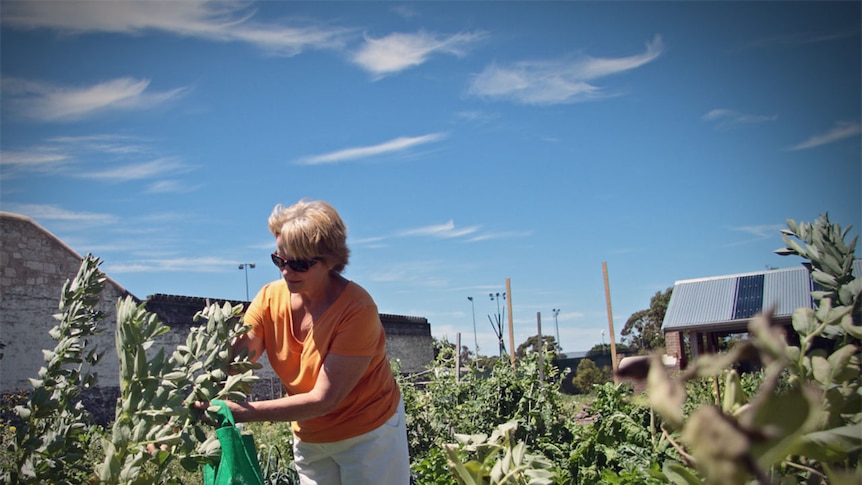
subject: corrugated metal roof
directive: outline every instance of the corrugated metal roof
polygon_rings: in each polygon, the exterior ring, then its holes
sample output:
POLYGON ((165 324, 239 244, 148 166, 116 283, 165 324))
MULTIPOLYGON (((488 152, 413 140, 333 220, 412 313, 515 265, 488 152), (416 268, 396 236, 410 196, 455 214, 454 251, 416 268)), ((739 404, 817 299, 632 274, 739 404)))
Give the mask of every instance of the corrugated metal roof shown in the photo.
POLYGON ((736 280, 735 276, 720 278, 714 278, 677 282, 674 287, 664 321, 663 328, 679 328, 687 327, 693 324, 705 324, 721 322, 726 322, 732 318, 735 298, 736 280))
MULTIPOLYGON (((762 312, 774 306, 774 316, 784 318, 790 317, 798 307, 814 307, 810 294, 813 287, 807 268, 800 266, 791 268, 677 281, 674 287, 663 324, 663 330, 683 330, 724 325, 744 324, 749 318, 733 319, 738 301, 737 289, 740 281, 753 276, 762 275, 763 281, 762 312)), ((853 274, 859 277, 862 273, 862 259, 856 259, 853 264, 853 274)))
POLYGON ((774 307, 774 315, 780 317, 790 316, 798 307, 812 307, 811 293, 811 283, 807 269, 803 267, 788 270, 776 271, 770 271, 764 275, 764 284, 763 309, 774 307))

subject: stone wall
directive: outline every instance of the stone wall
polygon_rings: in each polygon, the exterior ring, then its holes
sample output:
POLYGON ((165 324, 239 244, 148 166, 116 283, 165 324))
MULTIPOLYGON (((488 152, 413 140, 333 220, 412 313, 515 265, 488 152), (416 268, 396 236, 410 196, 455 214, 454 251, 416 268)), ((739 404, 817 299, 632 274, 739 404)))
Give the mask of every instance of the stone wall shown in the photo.
MULTIPOLYGON (((0 340, 5 346, 0 364, 0 392, 30 388, 28 379, 36 377, 44 363, 42 349, 53 349, 56 343, 47 332, 58 323, 52 316, 58 312, 63 283, 74 278, 80 267, 82 257, 28 218, 0 212, 0 340)), ((97 347, 106 351, 101 363, 93 370, 98 373, 101 383, 118 385, 118 361, 114 348, 116 300, 130 294, 112 280, 108 279, 96 309, 108 315, 102 323, 104 332, 97 337, 97 347)))

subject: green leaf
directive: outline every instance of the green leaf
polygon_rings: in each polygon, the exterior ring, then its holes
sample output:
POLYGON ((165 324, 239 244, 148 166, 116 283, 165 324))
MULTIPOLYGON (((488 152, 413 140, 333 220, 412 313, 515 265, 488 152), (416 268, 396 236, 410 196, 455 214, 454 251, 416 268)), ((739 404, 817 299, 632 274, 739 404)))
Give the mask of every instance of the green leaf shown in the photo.
POLYGON ((848 334, 854 338, 858 339, 862 339, 862 326, 853 324, 852 318, 846 318, 841 320, 841 328, 845 330, 848 334))
POLYGON ((855 379, 859 374, 859 370, 858 366, 851 366, 850 362, 859 349, 854 344, 848 344, 829 355, 828 360, 830 372, 827 383, 843 383, 855 379))
POLYGON ((668 461, 663 464, 663 472, 671 483, 678 485, 702 485, 703 482, 689 469, 680 464, 675 462, 668 461))
POLYGON ((817 411, 817 401, 816 396, 799 388, 795 388, 780 394, 770 392, 765 395, 758 395, 754 403, 755 411, 750 420, 740 420, 741 424, 747 428, 763 430, 767 432, 766 440, 759 440, 753 443, 751 455, 763 466, 768 467, 787 456, 788 450, 800 434, 805 431, 804 427, 809 420, 812 413, 817 411))
POLYGON ((810 366, 812 374, 815 380, 821 384, 825 385, 831 382, 831 368, 829 362, 821 355, 812 355, 810 358, 810 366))
POLYGON ((812 280, 826 288, 833 289, 837 288, 838 284, 835 277, 827 273, 818 270, 814 270, 811 274, 812 280))
POLYGON ((799 307, 793 313, 791 319, 794 330, 803 337, 807 336, 814 332, 818 328, 818 323, 813 309, 805 307, 799 307))
POLYGON ((449 465, 453 472, 460 481, 466 485, 481 485, 481 483, 476 481, 462 461, 457 452, 457 446, 448 444, 443 446, 447 456, 449 465))
POLYGON ((803 436, 792 450, 792 454, 803 456, 828 463, 842 460, 850 453, 862 449, 862 423, 858 423, 828 430, 812 432, 803 436))
POLYGON ((741 406, 747 403, 748 399, 742 386, 739 374, 735 370, 731 369, 727 373, 725 381, 725 391, 723 396, 722 411, 728 414, 733 414, 741 406))

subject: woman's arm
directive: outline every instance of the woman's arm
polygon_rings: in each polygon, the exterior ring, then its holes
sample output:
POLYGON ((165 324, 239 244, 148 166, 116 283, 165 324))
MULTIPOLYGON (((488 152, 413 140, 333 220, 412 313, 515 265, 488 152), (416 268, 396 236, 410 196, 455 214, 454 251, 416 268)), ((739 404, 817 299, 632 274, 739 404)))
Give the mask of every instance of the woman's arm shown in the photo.
POLYGON ((372 360, 371 356, 358 357, 329 354, 325 360, 314 387, 307 393, 288 396, 272 400, 239 403, 233 402, 227 403, 234 417, 237 422, 267 421, 301 421, 321 416, 330 412, 342 402, 357 384, 372 360))

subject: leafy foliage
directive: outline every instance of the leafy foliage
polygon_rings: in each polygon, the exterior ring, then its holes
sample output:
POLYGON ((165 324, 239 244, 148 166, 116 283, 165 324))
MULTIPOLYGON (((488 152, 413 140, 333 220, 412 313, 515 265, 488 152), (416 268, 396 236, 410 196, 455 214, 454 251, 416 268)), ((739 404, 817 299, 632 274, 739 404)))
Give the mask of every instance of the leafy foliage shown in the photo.
POLYGON ((514 367, 506 360, 498 360, 492 368, 485 370, 475 367, 469 368, 456 380, 453 363, 453 353, 440 355, 428 375, 429 381, 417 386, 400 377, 400 382, 407 412, 408 439, 418 483, 447 483, 439 478, 445 470, 435 450, 444 449, 444 445, 455 440, 455 435, 477 435, 514 420, 518 421, 515 439, 534 449, 544 452, 557 448, 557 453, 566 454, 558 448, 568 446, 573 436, 564 417, 570 413, 560 392, 560 375, 547 356, 543 359, 545 382, 539 379, 538 354, 530 353, 514 367))
POLYGON ((490 436, 482 434, 471 435, 455 434, 456 443, 445 445, 451 469, 459 482, 465 485, 494 485, 513 484, 548 485, 553 483, 552 463, 544 456, 529 453, 526 444, 522 441, 515 442, 514 433, 518 426, 517 419, 498 426, 490 436))
POLYGON ((659 434, 654 423, 654 417, 648 407, 629 398, 632 389, 626 384, 606 383, 595 387, 596 397, 591 406, 591 412, 597 417, 592 426, 579 427, 569 459, 569 466, 574 483, 585 484, 621 483, 635 484, 662 483, 655 473, 663 462, 679 458, 666 438, 659 434))
POLYGON ((104 483, 138 484, 176 482, 175 478, 163 476, 170 461, 178 458, 185 469, 192 470, 207 462, 214 463, 220 455, 220 446, 215 436, 201 420, 198 412, 193 406, 196 401, 208 402, 213 399, 244 400, 256 378, 252 371, 260 365, 251 362, 247 354, 231 356, 229 341, 248 330, 242 323, 240 317, 242 306, 210 305, 196 315, 195 320, 207 319, 205 325, 191 329, 185 345, 180 345, 168 359, 162 348, 150 359, 146 353, 157 337, 170 330, 146 310, 144 304, 136 305, 130 297, 118 302, 116 344, 120 365, 120 384, 121 396, 118 402, 111 440, 106 445, 105 461, 98 474, 104 483))
POLYGON ((860 390, 860 338, 862 330, 857 320, 862 279, 851 275, 856 238, 849 245, 843 241, 848 233, 822 216, 814 224, 798 224, 791 220, 783 234, 787 247, 776 252, 785 255, 795 254, 808 259, 812 279, 821 287, 812 292, 815 308, 799 308, 793 314, 792 327, 799 337, 800 346, 788 345, 783 328, 773 325, 769 314, 757 316, 749 324, 750 341, 737 344, 725 354, 700 356, 679 378, 670 378, 656 355, 642 360, 648 367, 649 403, 671 429, 678 430, 681 443, 686 447, 683 463, 666 463, 663 472, 677 483, 700 484, 702 478, 711 483, 744 483, 752 479, 765 483, 777 481, 792 483, 858 483, 862 476, 859 453, 862 448, 862 394, 860 390), (724 380, 723 396, 712 403, 701 405, 686 416, 684 383, 693 379, 718 377, 724 380), (764 365, 762 384, 750 396, 732 366, 755 355, 764 365))
POLYGON ((572 378, 572 382, 576 390, 581 393, 590 393, 594 385, 602 384, 613 380, 612 371, 608 365, 600 368, 590 359, 584 358, 579 363, 574 377, 572 378))
POLYGON ((556 358, 556 350, 558 346, 555 337, 550 335, 543 335, 540 343, 538 335, 532 335, 516 348, 516 358, 521 359, 525 357, 528 352, 537 352, 541 349, 548 349, 551 359, 556 358))
MULTIPOLYGON (((596 373, 583 359, 584 387, 591 384, 594 394, 588 422, 575 422, 571 408, 560 391, 560 375, 546 353, 539 370, 538 352, 526 353, 514 367, 507 359, 478 359, 456 375, 454 345, 439 344, 435 365, 419 377, 426 383, 399 377, 407 413, 408 434, 415 483, 437 485, 464 483, 690 484, 711 483, 809 483, 856 484, 862 480, 862 391, 860 387, 860 299, 862 280, 852 275, 856 239, 845 244, 846 232, 823 216, 813 224, 788 223, 784 236, 787 247, 776 252, 805 258, 817 287, 811 294, 816 306, 795 311, 791 328, 799 338, 785 339, 784 328, 774 325, 767 313, 751 320, 748 340, 738 340, 725 353, 699 356, 685 372, 671 376, 656 355, 640 356, 628 371, 644 375, 649 392, 634 396, 627 385, 588 383, 586 377, 596 373), (760 372, 737 373, 738 363, 753 360, 763 363, 760 372)), ((45 353, 46 363, 29 396, 8 396, 24 402, 17 408, 17 427, 4 426, 0 435, 9 444, 0 463, 7 483, 189 483, 186 472, 213 458, 217 444, 190 404, 216 398, 242 399, 254 378, 248 356, 230 356, 226 343, 244 330, 237 307, 210 305, 195 318, 206 323, 192 330, 186 342, 168 356, 163 349, 149 356, 155 338, 168 330, 155 317, 128 299, 118 303, 117 341, 122 393, 109 439, 95 426, 86 425, 88 417, 77 401, 81 389, 96 382, 83 366, 96 362, 101 355, 87 346, 102 316, 94 310, 104 277, 97 270, 98 260, 86 258, 75 281, 64 286, 59 323, 52 332, 58 347, 45 353), (96 477, 90 465, 104 453, 104 461, 96 477)), ((251 427, 262 440, 259 450, 269 483, 297 484, 286 424, 256 423, 251 427)), ((660 307, 666 293, 656 295, 650 305, 660 307)))
POLYGON ((15 438, 6 451, 15 458, 3 474, 4 483, 52 483, 81 482, 89 473, 89 467, 84 458, 89 445, 89 415, 79 400, 82 390, 97 384, 97 376, 87 371, 85 367, 95 365, 103 355, 89 345, 89 339, 100 333, 99 323, 105 316, 95 309, 105 282, 105 276, 99 270, 100 260, 88 254, 83 260, 77 275, 63 285, 59 306, 61 312, 53 317, 59 322, 49 333, 57 343, 54 350, 43 350, 45 365, 39 370, 38 379, 30 379, 33 389, 26 403, 15 408, 21 420, 15 430, 15 438))
POLYGON ((651 299, 649 309, 637 311, 629 317, 621 331, 622 340, 631 348, 640 353, 662 349, 665 345, 662 326, 672 292, 672 288, 668 288, 663 292, 657 292, 651 299))

